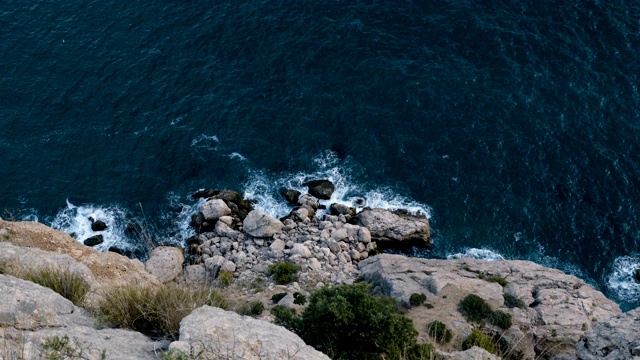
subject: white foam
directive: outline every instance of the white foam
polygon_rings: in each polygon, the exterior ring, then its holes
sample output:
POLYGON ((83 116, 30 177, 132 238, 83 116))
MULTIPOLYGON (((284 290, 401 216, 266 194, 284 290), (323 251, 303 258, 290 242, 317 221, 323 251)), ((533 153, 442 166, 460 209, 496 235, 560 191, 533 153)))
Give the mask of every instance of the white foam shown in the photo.
POLYGON ((172 228, 170 232, 157 241, 164 243, 162 244, 170 243, 179 246, 184 246, 184 241, 195 234, 195 230, 190 226, 191 216, 199 211, 201 206, 205 201, 205 199, 199 199, 195 203, 189 198, 182 198, 176 193, 171 192, 167 195, 167 199, 171 208, 176 209, 180 209, 179 212, 166 213, 162 218, 164 224, 172 224, 172 228))
POLYGON ((232 152, 229 156, 230 159, 237 159, 241 161, 246 161, 246 158, 242 155, 241 154, 236 152, 232 152))
MULTIPOLYGON (((289 213, 291 207, 278 192, 279 188, 293 189, 305 194, 308 188, 301 185, 307 181, 315 179, 329 179, 334 185, 336 189, 329 200, 320 200, 320 203, 328 207, 332 203, 339 203, 354 207, 359 211, 365 206, 391 210, 404 209, 415 214, 420 214, 430 217, 432 212, 429 207, 408 197, 400 195, 390 188, 378 186, 372 187, 357 182, 351 174, 351 164, 347 161, 341 161, 334 152, 328 151, 320 154, 313 159, 314 170, 310 172, 303 172, 272 174, 257 170, 250 171, 249 177, 244 186, 244 194, 245 198, 256 200, 255 207, 277 217, 283 217, 289 213), (364 205, 357 202, 361 199, 365 199, 364 205)), ((322 216, 323 212, 319 211, 317 216, 322 216)))
POLYGON ((202 134, 192 140, 191 147, 208 150, 215 150, 218 144, 219 144, 219 140, 217 136, 213 135, 211 136, 202 134))
POLYGON ((607 279, 607 285, 612 292, 622 301, 635 302, 640 298, 640 284, 635 279, 635 271, 640 268, 640 254, 634 254, 634 255, 618 257, 614 260, 611 273, 607 279))
POLYGON ((488 249, 470 248, 464 251, 464 252, 447 255, 447 259, 458 259, 465 258, 482 259, 492 261, 501 261, 506 259, 502 255, 494 251, 488 249))
POLYGON ((94 247, 100 251, 107 251, 111 246, 115 246, 123 250, 128 250, 132 248, 130 239, 125 235, 127 212, 116 206, 101 206, 89 204, 90 205, 76 206, 67 200, 67 207, 59 212, 54 218, 50 225, 53 228, 71 234, 80 242, 92 236, 100 234, 103 236, 104 242, 94 247), (107 230, 94 232, 91 228, 91 218, 104 221, 107 226, 107 230))

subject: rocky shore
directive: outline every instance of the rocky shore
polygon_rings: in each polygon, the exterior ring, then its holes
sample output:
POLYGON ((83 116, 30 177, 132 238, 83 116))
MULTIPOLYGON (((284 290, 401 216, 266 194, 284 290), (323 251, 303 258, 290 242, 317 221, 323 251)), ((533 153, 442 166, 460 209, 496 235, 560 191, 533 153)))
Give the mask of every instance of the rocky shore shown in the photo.
POLYGON ((159 359, 166 350, 179 350, 195 358, 205 350, 221 359, 329 359, 289 330, 272 323, 273 295, 283 293, 275 303, 300 311, 305 305, 294 300, 294 293, 307 297, 317 288, 364 281, 372 286, 375 293, 391 297, 401 305, 419 333, 418 341, 433 343, 442 359, 531 359, 640 359, 640 313, 638 309, 622 314, 618 305, 576 277, 526 261, 489 261, 473 259, 442 260, 414 258, 383 253, 388 249, 430 246, 430 226, 426 217, 405 212, 365 208, 359 211, 341 204, 329 204, 325 210, 318 200, 330 198, 333 187, 327 180, 308 182, 309 194, 283 189, 283 195, 294 206, 288 216, 278 220, 252 206, 252 202, 233 190, 201 190, 193 197, 206 199, 191 221, 197 234, 186 240, 184 249, 164 246, 155 248, 144 263, 113 252, 100 253, 67 235, 38 223, 0 221, 0 309, 0 359, 27 359, 44 358, 43 345, 54 336, 67 336, 86 359, 159 359), (101 300, 107 290, 128 285, 157 287, 164 283, 178 283, 186 286, 213 285, 233 304, 259 302, 268 310, 254 318, 208 306, 196 309, 180 323, 179 338, 168 341, 153 341, 144 335, 130 330, 106 328, 87 311, 101 300), (51 290, 12 275, 43 266, 67 269, 85 279, 91 288, 85 308, 80 308, 51 290), (492 310, 504 313, 510 320, 507 327, 469 320, 460 309, 461 302, 470 295, 476 295, 485 300, 492 310), (495 356, 478 346, 462 352, 461 345, 476 329, 497 340, 503 350, 495 356), (298 270, 296 281, 282 286, 269 273, 270 265, 282 262, 294 264, 298 270), (451 329, 451 342, 437 343, 429 334, 427 325, 437 320, 451 329), (418 304, 413 300, 418 294, 421 300, 418 304))

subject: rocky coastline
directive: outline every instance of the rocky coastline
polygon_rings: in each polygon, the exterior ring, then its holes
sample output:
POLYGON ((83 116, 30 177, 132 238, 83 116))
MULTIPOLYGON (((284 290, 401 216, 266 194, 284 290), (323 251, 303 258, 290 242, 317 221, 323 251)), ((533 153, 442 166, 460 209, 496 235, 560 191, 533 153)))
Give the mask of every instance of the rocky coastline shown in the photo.
MULTIPOLYGON (((129 285, 154 287, 172 283, 187 286, 213 285, 233 303, 260 302, 267 310, 255 318, 208 306, 196 309, 180 323, 179 339, 159 341, 130 330, 106 328, 87 311, 47 288, 15 276, 19 271, 0 271, 0 344, 0 359, 20 359, 43 358, 42 345, 53 336, 72 337, 86 359, 161 359, 164 351, 175 350, 194 358, 204 350, 213 351, 220 359, 324 359, 328 357, 307 344, 294 333, 273 323, 272 307, 279 305, 299 311, 306 306, 294 300, 294 294, 307 297, 318 288, 361 282, 370 283, 375 293, 395 299, 418 331, 418 341, 433 343, 441 359, 640 359, 640 313, 638 309, 623 314, 618 305, 576 277, 526 261, 489 261, 473 259, 440 260, 415 258, 384 253, 385 250, 430 246, 430 227, 427 217, 402 211, 364 208, 360 210, 340 204, 321 205, 319 200, 331 198, 334 187, 328 180, 320 179, 304 183, 309 189, 307 195, 283 188, 282 195, 294 207, 288 215, 279 220, 255 208, 250 200, 233 190, 200 190, 192 197, 205 199, 190 223, 197 234, 185 240, 185 248, 159 246, 152 251, 144 264, 112 251, 101 253, 63 233, 34 222, 0 221, 0 269, 26 270, 44 266, 67 269, 85 279, 91 288, 87 299, 88 309, 101 300, 108 289, 129 285), (460 310, 460 303, 470 295, 476 295, 485 300, 489 307, 511 319, 506 328, 490 323, 471 321, 460 310), (461 343, 477 329, 499 342, 503 350, 496 355, 476 346, 462 352, 461 343), (296 281, 280 286, 270 273, 270 265, 285 262, 298 268, 296 281), (434 342, 427 329, 435 321, 443 322, 451 331, 451 341, 443 343, 434 342), (419 305, 414 302, 415 295, 422 297, 419 305), (276 294, 284 294, 276 301, 272 300, 276 294)), ((95 219, 96 227, 103 227, 99 219, 95 219)))

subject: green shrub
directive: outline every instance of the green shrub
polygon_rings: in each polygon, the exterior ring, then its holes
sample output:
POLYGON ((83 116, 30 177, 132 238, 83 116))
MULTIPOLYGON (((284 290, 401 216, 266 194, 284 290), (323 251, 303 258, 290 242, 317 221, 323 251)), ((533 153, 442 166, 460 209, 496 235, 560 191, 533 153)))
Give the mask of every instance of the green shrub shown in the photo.
POLYGON ((181 351, 177 350, 172 350, 163 354, 162 355, 162 360, 190 360, 191 358, 189 355, 181 351))
POLYGON ((434 305, 430 303, 425 303, 424 306, 429 309, 435 308, 434 307, 434 305))
POLYGON ((398 312, 395 301, 387 297, 377 297, 372 295, 370 286, 363 283, 337 286, 332 288, 327 287, 317 290, 311 294, 309 304, 302 314, 298 333, 306 343, 320 349, 333 359, 378 359, 383 357, 387 359, 399 359, 416 345, 417 332, 414 327, 412 321, 398 312))
POLYGON ((427 325, 427 334, 439 343, 446 343, 452 340, 452 333, 450 329, 443 323, 437 320, 435 320, 427 325))
POLYGON ((427 298, 425 294, 417 293, 412 293, 409 300, 411 306, 417 306, 421 305, 425 302, 427 298))
POLYGON ((238 314, 243 315, 255 317, 261 315, 265 308, 263 303, 260 301, 256 300, 256 301, 249 302, 244 304, 239 308, 236 311, 238 314))
POLYGON ((478 346, 484 349, 493 354, 496 354, 496 345, 494 341, 484 335, 483 333, 476 329, 473 329, 471 334, 466 338, 462 344, 463 350, 469 349, 474 346, 478 346))
POLYGON ((188 288, 174 284, 168 284, 157 287, 141 287, 133 285, 113 289, 107 292, 98 307, 97 316, 103 321, 117 327, 126 328, 141 332, 153 338, 177 338, 180 321, 195 309, 204 305, 227 308, 227 303, 219 294, 209 287, 188 288))
POLYGON ((460 306, 462 313, 466 316, 468 320, 472 321, 481 322, 486 318, 490 316, 493 312, 489 305, 486 302, 486 301, 477 295, 473 294, 470 294, 461 301, 460 306))
POLYGON ((492 313, 489 317, 491 323, 504 329, 506 329, 510 328, 512 324, 511 315, 499 310, 497 310, 492 312, 492 313))
POLYGON ((297 273, 301 268, 297 265, 286 262, 276 262, 276 263, 269 265, 269 274, 272 275, 277 284, 287 284, 297 280, 297 273))
POLYGON ((516 297, 508 293, 504 293, 504 304, 509 308, 513 308, 517 307, 520 308, 524 308, 525 306, 524 302, 516 297))
POLYGON ((86 295, 90 289, 90 285, 79 275, 72 272, 68 269, 44 268, 33 270, 28 270, 23 276, 24 279, 38 284, 42 286, 47 287, 79 306, 83 305, 86 295))
POLYGON ((217 278, 221 287, 227 287, 233 282, 234 278, 233 273, 229 271, 225 270, 221 270, 218 275, 217 278))
POLYGON ((271 313, 274 317, 275 324, 282 326, 292 331, 297 332, 299 328, 300 319, 296 315, 296 310, 280 305, 276 305, 271 309, 271 313))
POLYGON ((437 354, 433 345, 427 343, 423 344, 417 344, 412 347, 408 353, 406 357, 407 360, 428 360, 437 359, 437 354))
POLYGON ((283 298, 288 294, 285 292, 281 292, 283 293, 277 293, 272 296, 271 299, 274 304, 276 304, 283 298))
POLYGON ((71 341, 67 335, 62 336, 50 336, 45 338, 43 343, 41 346, 43 351, 44 359, 51 360, 80 359, 85 357, 80 346, 76 341, 71 341))
POLYGON ((294 299, 294 304, 300 305, 304 305, 307 301, 307 299, 305 295, 299 292, 295 292, 293 295, 294 299))
POLYGON ((488 277, 483 277, 484 280, 489 282, 493 282, 497 283, 503 287, 504 287, 508 284, 507 280, 501 277, 497 276, 492 276, 488 277))

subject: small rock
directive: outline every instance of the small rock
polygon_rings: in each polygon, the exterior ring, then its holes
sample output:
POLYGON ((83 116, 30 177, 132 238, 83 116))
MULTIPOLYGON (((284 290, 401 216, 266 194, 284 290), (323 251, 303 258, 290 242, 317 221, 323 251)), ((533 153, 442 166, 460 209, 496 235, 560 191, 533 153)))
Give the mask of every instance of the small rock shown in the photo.
POLYGON ((326 179, 319 180, 314 180, 306 182, 301 185, 307 186, 309 194, 314 196, 319 199, 329 200, 335 189, 334 184, 330 181, 326 179))
POLYGON ((169 351, 172 352, 178 352, 183 354, 188 357, 191 353, 191 346, 188 342, 180 341, 173 341, 169 346, 169 351))
POLYGON ((205 202, 201 207, 201 211, 203 215, 205 220, 209 221, 210 220, 216 220, 222 216, 226 216, 231 214, 231 210, 222 199, 212 199, 205 202))
POLYGON ((309 261, 309 268, 313 270, 320 270, 321 268, 321 263, 315 258, 311 258, 309 261))
POLYGON ((88 238, 83 241, 84 245, 89 246, 95 246, 100 244, 104 242, 104 240, 103 235, 96 235, 88 238))
POLYGON ((287 295, 280 300, 277 304, 278 305, 284 306, 288 308, 293 308, 294 306, 294 298, 293 294, 289 293, 287 293, 287 295))
POLYGON ((185 282, 193 284, 202 283, 206 281, 206 275, 205 266, 198 264, 200 265, 189 265, 185 267, 184 272, 185 282))
POLYGON ((292 249, 291 252, 292 254, 296 254, 301 256, 305 258, 311 257, 311 253, 309 249, 305 246, 301 244, 295 243, 297 244, 294 244, 292 249))
POLYGON ((332 215, 341 215, 339 214, 346 215, 355 216, 356 214, 356 209, 343 204, 337 203, 332 203, 330 206, 329 210, 332 215))
POLYGON ((281 189, 281 194, 284 196, 288 203, 295 205, 298 201, 299 198, 301 194, 299 191, 290 189, 281 189))
POLYGON ((221 267, 221 269, 227 271, 231 272, 235 272, 236 268, 236 264, 231 261, 226 261, 221 267))
POLYGON ((308 206, 315 210, 317 210, 319 206, 319 203, 317 199, 308 194, 305 194, 300 197, 297 203, 298 206, 308 206))
POLYGON ((269 246, 272 251, 281 251, 285 249, 285 242, 282 240, 278 239, 274 241, 273 242, 270 246, 269 246))

